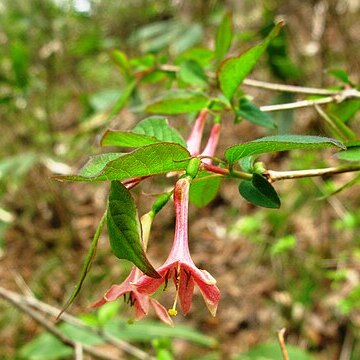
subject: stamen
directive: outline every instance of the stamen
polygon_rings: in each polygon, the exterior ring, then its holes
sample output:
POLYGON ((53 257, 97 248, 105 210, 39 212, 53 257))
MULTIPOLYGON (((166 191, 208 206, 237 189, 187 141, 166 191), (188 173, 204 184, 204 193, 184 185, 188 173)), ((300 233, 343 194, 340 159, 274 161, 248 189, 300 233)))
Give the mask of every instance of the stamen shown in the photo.
POLYGON ((177 304, 179 289, 179 287, 176 288, 176 293, 174 301, 172 308, 168 309, 168 314, 171 316, 176 316, 177 314, 176 306, 177 304))

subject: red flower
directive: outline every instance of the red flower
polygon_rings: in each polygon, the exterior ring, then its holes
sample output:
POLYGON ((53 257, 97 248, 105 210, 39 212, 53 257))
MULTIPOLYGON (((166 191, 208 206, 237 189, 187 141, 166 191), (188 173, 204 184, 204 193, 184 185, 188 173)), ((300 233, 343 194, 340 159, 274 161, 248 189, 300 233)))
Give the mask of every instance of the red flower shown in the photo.
POLYGON ((182 178, 177 181, 174 191, 174 197, 176 216, 175 233, 173 245, 170 254, 165 262, 157 271, 162 277, 158 279, 152 278, 144 275, 137 281, 133 283, 139 293, 148 294, 153 294, 163 282, 167 287, 168 280, 172 278, 175 284, 177 292, 173 308, 168 311, 170 315, 177 315, 176 306, 177 301, 179 298, 181 310, 185 316, 190 310, 193 292, 195 284, 199 287, 205 302, 211 314, 215 316, 220 297, 220 292, 216 285, 216 281, 207 271, 198 269, 195 265, 190 255, 188 244, 188 208, 190 180, 187 178, 182 178))
POLYGON ((149 305, 151 304, 155 311, 157 315, 162 321, 168 325, 173 326, 173 322, 165 308, 159 302, 154 299, 150 298, 148 295, 139 293, 131 284, 138 279, 142 274, 142 272, 134 266, 131 271, 129 275, 122 284, 118 285, 112 285, 110 289, 105 293, 102 299, 90 306, 95 308, 104 305, 105 303, 114 301, 118 299, 123 296, 125 301, 135 308, 135 319, 138 320, 142 319, 148 313, 149 309, 149 305))

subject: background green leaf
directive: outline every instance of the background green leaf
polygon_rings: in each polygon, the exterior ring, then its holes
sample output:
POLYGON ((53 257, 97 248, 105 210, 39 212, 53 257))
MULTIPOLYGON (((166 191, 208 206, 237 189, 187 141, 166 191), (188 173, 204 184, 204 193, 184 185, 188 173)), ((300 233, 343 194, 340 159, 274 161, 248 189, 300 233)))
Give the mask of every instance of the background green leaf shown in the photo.
POLYGON ((141 240, 141 227, 136 207, 133 199, 129 191, 120 182, 112 181, 111 184, 109 196, 109 203, 107 213, 107 225, 110 244, 113 252, 119 259, 126 259, 132 262, 142 271, 149 276, 157 278, 159 275, 148 260, 142 247, 141 240))
MULTIPOLYGON (((268 343, 260 344, 254 347, 247 352, 233 357, 233 360, 278 360, 283 359, 279 344, 275 342, 270 342, 268 343)), ((299 347, 287 344, 286 346, 289 357, 289 359, 294 360, 313 360, 313 358, 308 352, 304 350, 299 347)))
POLYGON ((80 171, 78 175, 55 176, 57 180, 80 181, 89 181, 122 180, 134 177, 138 177, 149 176, 164 173, 171 171, 176 171, 185 170, 189 161, 190 154, 185 148, 177 144, 165 143, 159 143, 146 146, 127 154, 108 154, 92 158, 80 171))
POLYGON ((205 171, 200 173, 195 180, 191 183, 190 192, 190 201, 198 207, 204 207, 213 200, 216 196, 218 192, 221 182, 221 176, 214 176, 208 177, 212 174, 205 171))
POLYGON ((112 321, 105 325, 104 330, 119 339, 130 341, 147 341, 161 337, 178 338, 189 341, 204 346, 214 348, 217 344, 217 340, 198 331, 191 329, 190 327, 178 324, 173 328, 161 323, 152 321, 145 321, 145 320, 129 324, 125 321, 120 319, 113 319, 112 321))
POLYGON ((274 135, 276 136, 271 136, 260 138, 256 140, 238 145, 232 146, 225 151, 225 156, 229 163, 231 164, 240 159, 248 156, 277 151, 283 151, 295 149, 316 149, 334 146, 343 149, 347 148, 341 142, 335 139, 317 136, 295 135, 274 135))
POLYGON ((209 100, 204 94, 196 92, 188 92, 179 91, 175 92, 172 92, 161 98, 156 100, 147 106, 145 110, 150 113, 171 114, 178 114, 190 112, 194 112, 199 111, 205 107, 209 101, 209 100))
POLYGON ((215 55, 218 60, 220 60, 225 56, 228 51, 230 47, 233 35, 232 28, 232 20, 230 14, 226 13, 224 15, 220 24, 217 31, 215 41, 215 55))
POLYGON ((239 192, 246 200, 255 205, 268 208, 279 208, 281 204, 280 200, 277 193, 271 184, 264 178, 260 174, 254 173, 251 181, 246 180, 241 182, 239 186, 239 192))
POLYGON ((99 223, 92 240, 91 245, 82 268, 79 281, 78 282, 62 309, 57 318, 60 318, 61 315, 72 303, 81 290, 83 283, 90 269, 95 256, 98 242, 100 236, 105 222, 106 217, 106 213, 104 213, 99 223))
POLYGON ((239 109, 236 109, 235 111, 237 118, 242 118, 246 119, 251 122, 256 124, 270 129, 276 129, 276 124, 270 115, 262 111, 254 104, 245 98, 241 98, 239 105, 239 109))
POLYGON ((353 146, 348 146, 347 150, 338 152, 336 155, 338 159, 353 162, 360 162, 360 143, 359 145, 353 146))
POLYGON ((224 61, 221 66, 218 75, 218 79, 220 84, 220 88, 223 93, 228 99, 232 98, 235 92, 238 87, 260 59, 266 48, 270 42, 278 33, 281 28, 284 24, 284 22, 278 22, 263 42, 237 57, 230 58, 224 61))
POLYGON ((202 87, 207 86, 207 78, 206 74, 204 70, 198 62, 193 60, 186 60, 180 63, 179 77, 184 83, 202 87))

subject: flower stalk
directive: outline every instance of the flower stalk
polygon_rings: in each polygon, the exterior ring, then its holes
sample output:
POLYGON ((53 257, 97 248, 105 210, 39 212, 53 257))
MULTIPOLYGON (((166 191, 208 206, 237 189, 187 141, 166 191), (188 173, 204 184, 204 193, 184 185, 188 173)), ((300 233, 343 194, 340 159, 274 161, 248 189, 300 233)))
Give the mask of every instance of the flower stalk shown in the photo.
POLYGON ((174 241, 169 255, 165 263, 156 271, 160 274, 161 278, 157 279, 144 275, 137 281, 133 284, 140 293, 151 295, 163 284, 167 287, 169 279, 172 279, 175 285, 176 293, 173 307, 167 312, 171 315, 177 315, 176 307, 178 300, 183 314, 186 315, 190 309, 195 283, 198 287, 211 314, 215 316, 220 297, 220 292, 216 285, 216 281, 207 271, 198 269, 191 258, 188 241, 188 212, 190 181, 189 175, 177 180, 174 191, 174 199, 176 219, 174 241))

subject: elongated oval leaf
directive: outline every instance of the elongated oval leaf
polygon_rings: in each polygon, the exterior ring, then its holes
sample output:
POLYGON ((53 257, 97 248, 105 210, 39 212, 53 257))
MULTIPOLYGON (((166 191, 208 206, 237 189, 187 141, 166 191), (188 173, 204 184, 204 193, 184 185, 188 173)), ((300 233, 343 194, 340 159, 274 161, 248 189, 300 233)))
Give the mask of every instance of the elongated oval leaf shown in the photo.
POLYGON ((185 147, 186 147, 186 142, 178 132, 178 131, 169 125, 168 121, 165 117, 157 116, 151 116, 141 121, 133 128, 132 132, 145 135, 154 137, 161 142, 170 142, 177 143, 185 147))
POLYGON ((209 100, 205 95, 201 93, 189 92, 175 92, 159 99, 148 105, 145 110, 150 113, 171 114, 179 114, 183 113, 200 111, 202 109, 208 104, 209 100))
POLYGON ((140 147, 160 142, 162 142, 154 137, 145 135, 137 134, 132 132, 128 132, 116 131, 108 129, 104 134, 100 142, 101 146, 110 146, 133 147, 140 147))
POLYGON ((96 253, 96 250, 99 238, 101 234, 106 217, 106 211, 101 219, 97 228, 94 235, 91 245, 82 268, 79 280, 77 284, 57 317, 58 320, 64 311, 65 312, 70 305, 72 304, 76 297, 79 293, 82 287, 84 281, 90 269, 96 253))
POLYGON ((161 142, 168 142, 177 143, 185 147, 186 147, 186 143, 180 134, 168 124, 167 118, 153 116, 143 120, 136 125, 131 132, 126 132, 110 130, 106 131, 101 140, 101 145, 106 146, 140 147, 161 142))
POLYGON ((109 203, 107 213, 107 225, 110 244, 113 252, 119 259, 126 259, 132 262, 141 270, 150 277, 159 278, 160 276, 149 262, 141 245, 141 227, 136 207, 133 199, 130 193, 122 183, 112 180, 109 195, 109 203))
POLYGON ((226 54, 230 47, 232 39, 232 20, 230 14, 225 14, 220 24, 216 34, 215 45, 215 55, 218 60, 221 60, 226 54))
POLYGON ((118 154, 118 157, 111 156, 110 160, 103 156, 99 158, 95 157, 81 169, 78 175, 55 176, 57 180, 78 181, 88 181, 86 182, 113 180, 122 180, 134 177, 138 177, 149 176, 174 171, 185 170, 189 161, 190 154, 185 148, 177 144, 165 143, 157 143, 159 144, 148 145, 127 154, 118 154))
POLYGON ((90 157, 88 161, 80 170, 78 174, 79 176, 86 177, 91 177, 99 173, 105 168, 107 164, 114 160, 119 158, 125 154, 121 153, 104 153, 106 154, 101 154, 93 156, 90 157))
POLYGON ((341 160, 352 162, 360 162, 360 145, 356 146, 347 147, 349 148, 345 151, 341 151, 338 153, 337 154, 337 158, 341 160))
POLYGON ((255 205, 268 208, 279 208, 281 204, 280 200, 277 193, 271 184, 264 178, 260 174, 254 173, 251 181, 246 180, 241 182, 239 186, 239 192, 246 200, 255 205))
POLYGON ((221 66, 218 75, 218 79, 220 84, 220 88, 225 96, 230 100, 238 87, 260 59, 269 44, 274 37, 276 37, 284 23, 285 22, 278 22, 273 29, 263 42, 237 57, 230 58, 224 61, 221 66))
POLYGON ((240 159, 248 156, 277 151, 283 151, 295 149, 316 149, 334 146, 343 149, 347 148, 341 142, 335 139, 316 136, 294 135, 277 135, 275 136, 271 136, 260 138, 256 140, 238 145, 232 146, 225 151, 225 156, 229 163, 231 164, 240 159))

